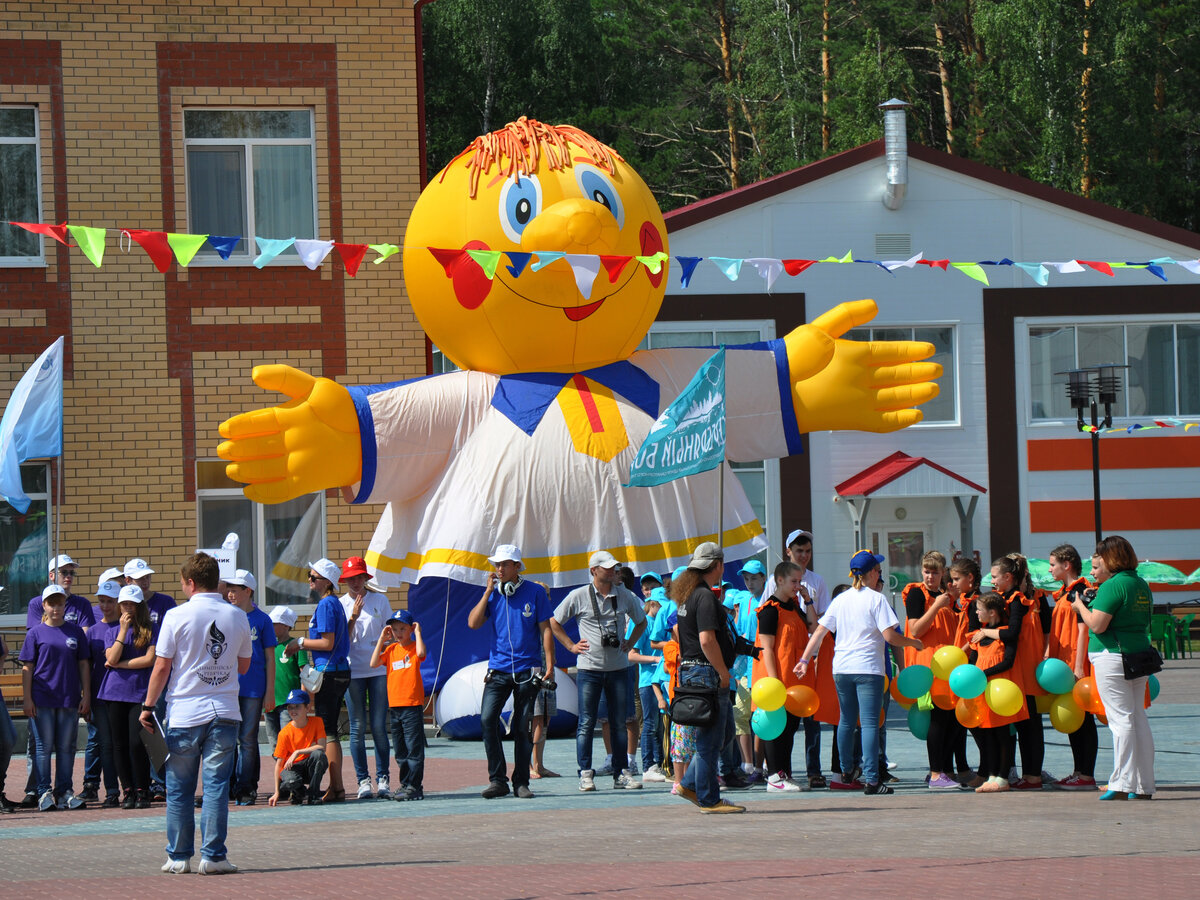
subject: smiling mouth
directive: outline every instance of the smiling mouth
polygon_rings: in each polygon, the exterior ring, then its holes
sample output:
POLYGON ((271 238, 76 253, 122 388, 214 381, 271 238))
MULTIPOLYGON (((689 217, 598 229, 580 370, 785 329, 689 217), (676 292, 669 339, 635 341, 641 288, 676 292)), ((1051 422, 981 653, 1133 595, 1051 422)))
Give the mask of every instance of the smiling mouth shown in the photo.
POLYGON ((608 299, 623 290, 635 276, 637 272, 636 266, 630 266, 630 271, 622 283, 603 297, 583 306, 565 307, 535 299, 524 294, 517 290, 513 284, 503 278, 498 270, 495 277, 513 294, 530 303, 548 309, 560 309, 572 323, 582 321, 594 314, 604 303, 608 299))

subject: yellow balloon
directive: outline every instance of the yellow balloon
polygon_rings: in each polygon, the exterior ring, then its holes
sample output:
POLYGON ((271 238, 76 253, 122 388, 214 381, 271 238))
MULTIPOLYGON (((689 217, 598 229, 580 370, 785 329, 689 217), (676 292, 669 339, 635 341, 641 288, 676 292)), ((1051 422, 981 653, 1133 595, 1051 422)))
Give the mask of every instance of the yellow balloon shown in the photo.
POLYGON ((769 712, 778 709, 783 706, 787 698, 787 690, 782 681, 776 678, 768 677, 762 677, 752 685, 751 698, 754 705, 759 708, 769 712))
POLYGON ((1035 698, 1037 711, 1042 714, 1047 714, 1051 712, 1053 702, 1056 698, 1056 695, 1048 694, 1038 695, 1035 698))
POLYGON ((1050 706, 1049 717, 1054 728, 1061 733, 1068 734, 1072 733, 1080 728, 1084 720, 1085 713, 1078 705, 1070 692, 1053 698, 1050 706))
POLYGON ((951 672, 959 666, 968 663, 967 656, 961 648, 951 645, 945 645, 936 650, 933 655, 930 666, 935 678, 944 680, 948 680, 951 672))
POLYGON ((1019 687, 1009 679, 997 678, 989 681, 984 696, 988 707, 999 716, 1009 717, 1016 714, 1026 701, 1019 687))

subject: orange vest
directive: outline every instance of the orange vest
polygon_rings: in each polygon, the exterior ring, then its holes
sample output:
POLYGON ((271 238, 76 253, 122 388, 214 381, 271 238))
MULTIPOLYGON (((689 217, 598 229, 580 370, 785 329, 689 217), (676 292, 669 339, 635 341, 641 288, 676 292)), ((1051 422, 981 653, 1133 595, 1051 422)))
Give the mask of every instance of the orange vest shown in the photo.
MULTIPOLYGON (((947 607, 938 611, 924 634, 919 637, 924 647, 920 652, 911 647, 904 647, 905 666, 920 665, 929 666, 935 650, 954 641, 956 621, 951 608, 947 607)), ((918 588, 926 599, 922 614, 929 609, 936 597, 921 581, 906 585, 902 592, 902 597, 906 597, 911 588, 918 588)), ((916 619, 906 618, 904 630, 905 637, 912 637, 911 628, 916 619)))
POLYGON ((1036 599, 1029 599, 1015 589, 1006 599, 1011 613, 1013 603, 1018 602, 1026 607, 1020 633, 1016 658, 1010 678, 1020 686, 1025 695, 1043 695, 1048 693, 1039 686, 1036 677, 1036 668, 1043 658, 1044 646, 1043 636, 1036 599))
POLYGON ((669 676, 668 689, 668 702, 673 699, 675 687, 677 683, 678 671, 680 659, 680 650, 678 642, 672 639, 666 642, 662 648, 664 667, 669 676))
POLYGON ((960 595, 957 603, 955 631, 953 645, 963 649, 966 645, 970 630, 969 611, 970 606, 975 603, 979 595, 977 591, 967 595, 960 595))
POLYGON ((1088 581, 1081 577, 1055 591, 1053 595, 1057 600, 1052 613, 1051 626, 1049 638, 1049 655, 1063 661, 1074 670, 1078 641, 1078 616, 1071 604, 1071 594, 1079 585, 1086 589, 1089 585, 1088 581))
MULTIPOLYGON (((795 675, 793 670, 809 640, 807 625, 797 609, 784 608, 778 599, 772 596, 762 603, 758 612, 770 605, 778 609, 778 626, 775 636, 774 655, 780 679, 786 686, 805 684, 815 689, 815 673, 811 665, 805 677, 801 679, 795 675)), ((761 658, 753 660, 751 685, 767 675, 767 669, 761 658)), ((756 646, 763 647, 760 635, 756 640, 756 646)))
MULTIPOLYGON (((1000 716, 991 709, 981 697, 979 706, 982 712, 981 728, 995 728, 1026 720, 1029 716, 1027 705, 1024 701, 1016 714, 1008 717, 1000 716)), ((989 643, 972 645, 978 654, 975 665, 983 670, 1003 662, 1004 644, 1000 641, 994 640, 989 643)), ((990 676, 988 680, 1006 678, 1020 684, 1014 677, 1016 666, 1015 660, 1013 669, 990 676)))

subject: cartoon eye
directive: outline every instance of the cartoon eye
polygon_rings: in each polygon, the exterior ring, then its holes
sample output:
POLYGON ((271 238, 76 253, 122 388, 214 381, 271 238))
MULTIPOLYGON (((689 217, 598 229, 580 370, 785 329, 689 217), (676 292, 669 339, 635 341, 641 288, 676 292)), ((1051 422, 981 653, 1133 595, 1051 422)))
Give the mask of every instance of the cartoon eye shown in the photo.
POLYGON ((577 165, 575 169, 577 182, 584 197, 605 206, 613 215, 619 227, 623 227, 624 221, 624 213, 619 193, 608 176, 596 168, 585 165, 577 165))
POLYGON ((530 221, 540 213, 542 205, 542 189, 536 175, 522 175, 519 180, 510 177, 501 189, 499 203, 499 216, 501 225, 506 235, 515 243, 520 243, 522 233, 530 221))

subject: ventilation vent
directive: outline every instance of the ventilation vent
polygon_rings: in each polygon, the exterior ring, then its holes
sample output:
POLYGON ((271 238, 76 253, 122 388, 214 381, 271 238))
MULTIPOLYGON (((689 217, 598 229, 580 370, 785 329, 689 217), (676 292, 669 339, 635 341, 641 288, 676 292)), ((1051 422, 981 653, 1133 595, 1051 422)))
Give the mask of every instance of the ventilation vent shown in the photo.
POLYGON ((911 255, 911 235, 906 233, 896 233, 890 234, 875 234, 875 253, 877 258, 881 259, 906 258, 911 255))

